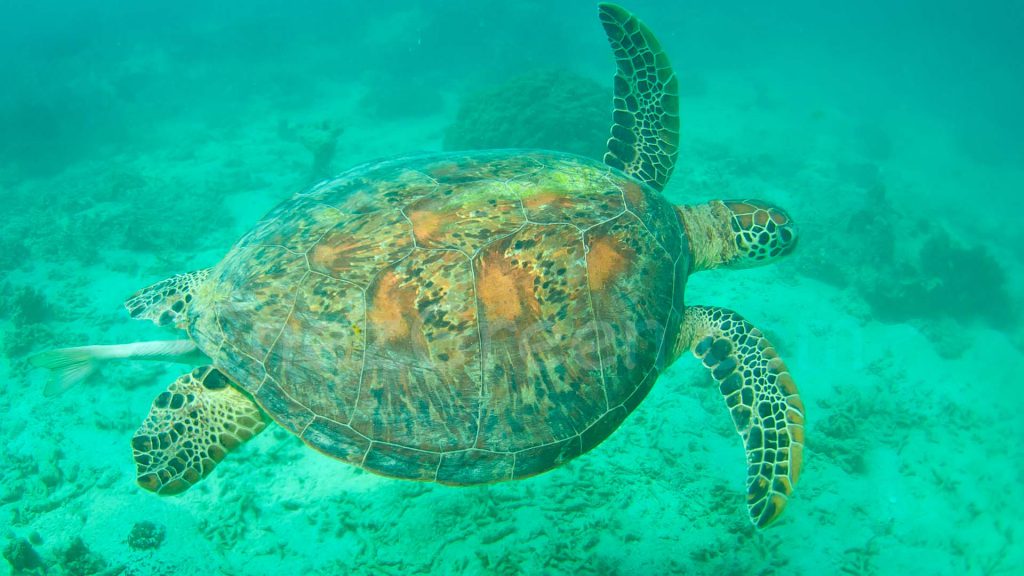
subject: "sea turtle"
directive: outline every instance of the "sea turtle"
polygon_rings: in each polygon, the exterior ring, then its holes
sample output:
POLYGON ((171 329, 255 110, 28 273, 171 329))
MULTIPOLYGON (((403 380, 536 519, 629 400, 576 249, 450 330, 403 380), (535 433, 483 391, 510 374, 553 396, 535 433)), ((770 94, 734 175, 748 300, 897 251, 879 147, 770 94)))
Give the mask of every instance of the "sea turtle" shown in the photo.
POLYGON ((36 355, 35 364, 63 370, 58 387, 79 380, 99 358, 205 359, 156 397, 149 414, 131 441, 140 486, 160 494, 179 494, 206 477, 226 455, 274 421, 324 454, 385 476, 466 485, 525 478, 554 468, 594 448, 613 432, 648 393, 659 374, 687 349, 699 357, 717 382, 746 449, 749 517, 764 528, 781 514, 801 470, 804 410, 788 370, 762 332, 731 310, 683 304, 688 275, 716 267, 737 268, 766 263, 788 254, 796 242, 795 227, 784 211, 760 201, 743 200, 674 207, 661 195, 678 155, 677 80, 652 31, 624 9, 603 3, 598 13, 617 59, 613 123, 604 162, 552 151, 504 150, 409 156, 366 164, 319 183, 275 207, 212 268, 178 275, 139 291, 125 303, 131 315, 185 331, 188 340, 68 349, 36 355))

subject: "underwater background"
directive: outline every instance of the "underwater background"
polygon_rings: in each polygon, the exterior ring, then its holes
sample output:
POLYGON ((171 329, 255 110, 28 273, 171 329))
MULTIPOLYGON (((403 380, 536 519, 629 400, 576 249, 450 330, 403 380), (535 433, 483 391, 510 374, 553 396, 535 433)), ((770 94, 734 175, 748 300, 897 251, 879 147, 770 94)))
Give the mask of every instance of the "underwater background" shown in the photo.
POLYGON ((184 371, 179 364, 111 362, 96 376, 56 398, 42 395, 47 375, 30 369, 26 356, 47 348, 174 337, 150 323, 130 321, 121 302, 135 290, 171 275, 212 265, 273 205, 324 177, 371 159, 408 152, 534 146, 600 158, 608 135, 613 64, 593 1, 281 1, 144 3, 0 0, 0 547, 0 574, 272 574, 1024 574, 1024 329, 1021 322, 1024 279, 1024 4, 1011 1, 797 2, 630 0, 625 6, 654 29, 680 77, 682 153, 666 196, 680 205, 718 198, 761 198, 784 206, 802 228, 796 253, 775 266, 742 271, 711 271, 689 279, 687 301, 734 308, 768 333, 792 371, 807 409, 805 469, 782 520, 757 532, 745 514, 743 450, 710 375, 688 354, 667 370, 638 410, 600 447, 554 471, 525 481, 461 488, 386 479, 323 457, 275 426, 226 459, 211 476, 182 496, 161 499, 136 486, 129 441, 155 396, 184 371))

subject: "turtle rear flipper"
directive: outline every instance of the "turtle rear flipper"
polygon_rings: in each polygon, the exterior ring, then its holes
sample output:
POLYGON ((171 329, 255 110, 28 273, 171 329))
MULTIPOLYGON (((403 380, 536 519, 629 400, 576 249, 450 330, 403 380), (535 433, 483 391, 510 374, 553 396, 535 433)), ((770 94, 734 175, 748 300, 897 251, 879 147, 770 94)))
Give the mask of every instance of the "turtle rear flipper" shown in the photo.
POLYGON ((131 440, 137 471, 137 481, 143 488, 162 495, 171 495, 183 492, 208 475, 228 453, 263 430, 267 422, 260 408, 253 400, 233 386, 223 372, 206 365, 180 377, 155 399, 149 414, 131 440))
POLYGON ((612 4, 600 4, 600 18, 617 61, 617 73, 614 79, 613 123, 604 162, 661 191, 668 182, 678 157, 679 145, 678 82, 667 56, 649 28, 623 8, 612 4))
POLYGON ((686 307, 680 348, 687 347, 703 362, 719 385, 737 430, 744 442, 748 466, 747 489, 747 503, 752 522, 759 528, 764 528, 780 516, 797 481, 801 470, 804 439, 804 408, 787 368, 765 336, 758 329, 734 312, 721 308, 698 306, 686 307))
POLYGON ((160 326, 165 326, 179 323, 179 319, 184 317, 192 301, 195 288, 205 280, 209 273, 208 268, 188 273, 176 275, 147 287, 135 293, 125 302, 125 306, 128 310, 132 318, 152 320, 160 326))

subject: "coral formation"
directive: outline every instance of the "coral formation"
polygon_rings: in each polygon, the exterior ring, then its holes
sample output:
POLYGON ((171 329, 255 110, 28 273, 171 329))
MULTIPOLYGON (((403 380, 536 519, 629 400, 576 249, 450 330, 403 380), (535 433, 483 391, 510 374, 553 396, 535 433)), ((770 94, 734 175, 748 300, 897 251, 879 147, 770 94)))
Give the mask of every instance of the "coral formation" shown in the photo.
MULTIPOLYGON (((875 317, 888 322, 921 321, 943 325, 948 319, 960 323, 983 322, 998 329, 1010 330, 1020 313, 1012 298, 1005 270, 989 249, 980 245, 969 245, 953 237, 945 227, 926 221, 913 219, 887 200, 884 186, 880 182, 869 186, 864 207, 850 215, 846 223, 835 223, 842 231, 842 253, 834 246, 809 259, 808 273, 830 283, 854 288, 870 306, 875 317)), ((877 177, 871 168, 846 166, 847 175, 863 184, 868 184, 877 177)), ((943 331, 925 329, 926 334, 936 334, 943 331)))
POLYGON ((331 174, 332 170, 331 165, 337 149, 337 141, 345 129, 332 120, 323 120, 315 122, 297 123, 281 120, 278 124, 278 135, 284 140, 302 145, 312 156, 310 174, 313 179, 322 178, 331 174))
MULTIPOLYGON (((45 322, 52 319, 54 315, 53 309, 43 293, 35 287, 27 286, 16 288, 12 288, 6 285, 0 290, 6 300, 10 294, 9 306, 13 316, 15 324, 20 325, 45 322)), ((0 316, 4 312, 0 310, 0 316)))
POLYGON ((944 229, 936 228, 929 235, 918 252, 916 261, 899 263, 890 282, 865 288, 864 295, 880 317, 899 321, 914 318, 950 317, 962 323, 980 319, 999 329, 1011 328, 1017 315, 1008 291, 1005 271, 987 249, 981 246, 967 246, 951 237, 944 229))
POLYGON ((81 538, 75 537, 68 547, 63 550, 59 557, 59 569, 57 573, 69 576, 88 576, 120 573, 123 570, 116 568, 110 569, 107 561, 87 547, 81 538))
MULTIPOLYGON (((2 350, 3 355, 10 359, 19 358, 32 351, 44 347, 53 340, 53 332, 46 324, 26 324, 3 335, 2 350)), ((23 367, 20 361, 17 365, 18 369, 23 367)))
POLYGON ((15 538, 8 543, 3 552, 4 557, 11 567, 11 574, 15 576, 40 576, 44 575, 63 576, 113 576, 124 571, 124 566, 112 566, 102 557, 88 548, 81 538, 75 537, 66 547, 58 551, 55 558, 49 555, 45 560, 34 547, 32 541, 21 538, 15 538))
POLYGON ((4 228, 0 234, 0 270, 12 270, 20 267, 28 263, 29 259, 28 257, 29 253, 24 244, 23 238, 14 226, 4 228))
POLYGON ((56 309, 37 288, 30 286, 16 286, 8 282, 0 284, 0 320, 10 321, 10 329, 3 332, 0 350, 7 358, 17 358, 27 353, 41 344, 52 340, 52 333, 49 322, 55 319, 57 315, 56 309))
POLYGON ((134 550, 153 550, 157 549, 162 545, 166 535, 166 530, 164 526, 150 521, 142 521, 134 524, 130 533, 127 539, 127 543, 130 548, 134 550))
POLYGON ((533 73, 469 96, 462 101, 455 121, 446 131, 444 145, 445 150, 512 148, 537 148, 569 152, 598 159, 603 156, 609 128, 611 95, 606 87, 580 75, 564 71, 546 71, 533 73))
POLYGON ((29 268, 39 262, 72 262, 94 265, 105 260, 117 251, 165 252, 167 245, 193 251, 220 240, 214 233, 225 229, 230 217, 223 208, 224 193, 213 184, 198 185, 173 174, 147 175, 145 169, 126 163, 120 169, 96 179, 92 173, 70 171, 53 177, 42 185, 60 194, 30 195, 19 189, 12 192, 17 207, 5 223, 0 248, 0 268, 29 268))
POLYGON ((25 575, 46 574, 46 567, 38 553, 29 541, 22 538, 16 538, 8 542, 7 546, 4 548, 3 555, 11 567, 12 575, 25 575))

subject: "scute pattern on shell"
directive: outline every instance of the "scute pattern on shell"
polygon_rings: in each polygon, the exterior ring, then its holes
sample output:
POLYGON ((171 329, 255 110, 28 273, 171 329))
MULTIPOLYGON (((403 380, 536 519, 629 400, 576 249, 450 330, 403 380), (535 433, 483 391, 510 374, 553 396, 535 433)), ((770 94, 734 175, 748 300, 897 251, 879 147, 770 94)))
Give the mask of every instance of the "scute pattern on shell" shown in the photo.
POLYGON ((281 204, 247 234, 213 271, 189 317, 189 333, 215 364, 248 391, 277 422, 326 454, 386 475, 461 484, 479 483, 527 476, 548 470, 592 448, 610 434, 643 398, 666 363, 680 324, 689 251, 675 210, 657 192, 598 162, 566 154, 525 151, 495 151, 463 154, 418 156, 367 164, 319 184, 281 204))

